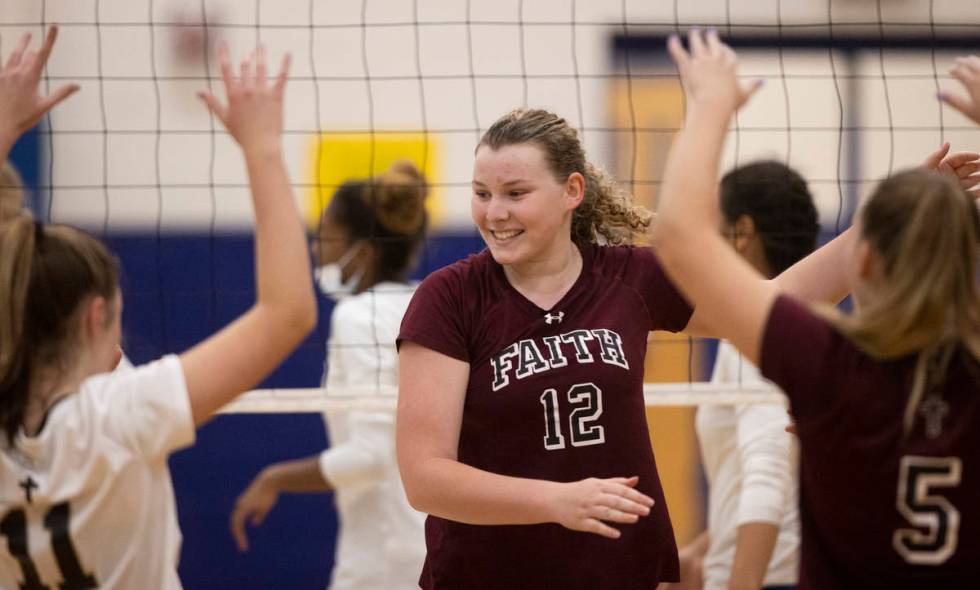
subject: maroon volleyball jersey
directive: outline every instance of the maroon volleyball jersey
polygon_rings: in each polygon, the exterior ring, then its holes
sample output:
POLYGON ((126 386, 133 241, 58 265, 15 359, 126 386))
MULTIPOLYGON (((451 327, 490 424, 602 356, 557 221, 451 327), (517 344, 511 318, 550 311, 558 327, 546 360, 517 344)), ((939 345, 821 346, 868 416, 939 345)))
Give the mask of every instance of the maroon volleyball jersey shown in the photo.
POLYGON ((761 371, 788 394, 801 442, 800 512, 802 535, 800 589, 951 589, 980 588, 980 368, 968 354, 956 352, 943 383, 925 394, 909 435, 903 434, 903 417, 911 388, 916 358, 882 361, 869 357, 822 319, 787 296, 776 300, 768 321, 761 350, 761 371))
POLYGON ((692 310, 667 279, 653 253, 647 248, 582 245, 583 271, 568 293, 550 310, 540 309, 511 286, 488 250, 433 273, 420 285, 404 317, 399 341, 410 341, 470 364, 458 451, 458 461, 483 470, 510 476, 569 482, 591 477, 640 476, 637 489, 656 500, 650 514, 635 524, 619 526, 622 538, 614 540, 552 524, 497 526, 469 525, 429 516, 426 523, 427 556, 420 582, 424 589, 654 589, 659 581, 677 581, 678 565, 675 541, 649 439, 642 388, 648 333, 653 330, 679 331, 687 324, 692 310))

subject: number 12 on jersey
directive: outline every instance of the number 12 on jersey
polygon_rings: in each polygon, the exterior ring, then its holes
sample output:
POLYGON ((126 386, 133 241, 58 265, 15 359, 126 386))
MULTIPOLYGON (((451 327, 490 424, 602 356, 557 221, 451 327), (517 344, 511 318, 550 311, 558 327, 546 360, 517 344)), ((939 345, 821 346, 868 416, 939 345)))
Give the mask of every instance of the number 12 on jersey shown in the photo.
MULTIPOLYGON (((568 416, 570 440, 573 447, 587 446, 605 443, 604 427, 596 423, 603 411, 601 390, 591 382, 573 385, 567 392, 567 398, 573 409, 568 416)), ((545 390, 540 399, 544 408, 545 428, 544 445, 547 450, 564 449, 566 445, 560 415, 557 390, 550 388, 545 390)))

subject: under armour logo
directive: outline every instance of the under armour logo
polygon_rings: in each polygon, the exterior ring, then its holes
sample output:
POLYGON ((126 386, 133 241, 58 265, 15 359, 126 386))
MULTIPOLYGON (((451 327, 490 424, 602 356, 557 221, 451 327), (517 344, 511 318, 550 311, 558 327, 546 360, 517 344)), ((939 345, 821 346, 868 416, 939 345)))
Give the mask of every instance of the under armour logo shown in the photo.
POLYGON ((950 410, 949 404, 937 395, 930 395, 920 405, 919 411, 926 421, 926 434, 928 438, 933 439, 938 438, 942 433, 942 424, 943 420, 948 414, 950 410))
POLYGON ((560 323, 563 319, 564 315, 564 312, 557 312, 557 314, 551 314, 550 312, 545 315, 545 320, 548 325, 560 323))

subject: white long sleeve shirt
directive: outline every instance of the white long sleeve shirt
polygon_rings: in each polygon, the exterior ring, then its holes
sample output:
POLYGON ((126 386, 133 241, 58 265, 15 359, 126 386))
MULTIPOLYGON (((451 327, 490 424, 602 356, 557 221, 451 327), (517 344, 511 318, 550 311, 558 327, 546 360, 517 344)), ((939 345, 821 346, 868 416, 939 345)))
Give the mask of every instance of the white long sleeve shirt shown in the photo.
MULTIPOLYGON (((795 437, 783 430, 790 421, 784 405, 778 404, 746 404, 733 406, 704 406, 698 409, 696 423, 702 456, 709 484, 708 521, 710 543, 704 562, 705 590, 726 589, 731 572, 735 551, 737 528, 745 523, 767 523, 779 526, 778 538, 763 585, 788 585, 797 583, 799 552, 797 453, 795 437)), ((746 360, 728 343, 723 341, 719 345, 712 383, 767 384, 777 391, 776 387, 762 378, 757 368, 746 360)))
MULTIPOLYGON (((395 453, 395 415, 386 411, 328 411, 325 415, 331 446, 320 455, 321 473, 334 487, 340 526, 331 590, 389 590, 416 589, 425 555, 424 516, 410 507, 400 480, 395 453)), ((368 396, 378 396, 386 388, 396 387, 398 380, 398 360, 395 342, 402 318, 414 291, 414 286, 382 282, 370 291, 339 301, 332 314, 325 383, 327 395, 342 389, 347 394, 355 392, 368 396)))

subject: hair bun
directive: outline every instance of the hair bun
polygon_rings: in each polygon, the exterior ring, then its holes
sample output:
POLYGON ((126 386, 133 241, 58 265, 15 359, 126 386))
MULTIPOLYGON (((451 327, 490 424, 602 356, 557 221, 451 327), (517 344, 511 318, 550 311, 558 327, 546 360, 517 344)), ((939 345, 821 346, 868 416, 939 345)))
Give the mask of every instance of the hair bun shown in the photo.
POLYGON ((417 234, 425 225, 425 199, 428 193, 428 187, 424 176, 414 164, 407 160, 396 160, 386 171, 372 179, 366 187, 365 196, 377 219, 386 229, 394 233, 407 236, 417 234))

